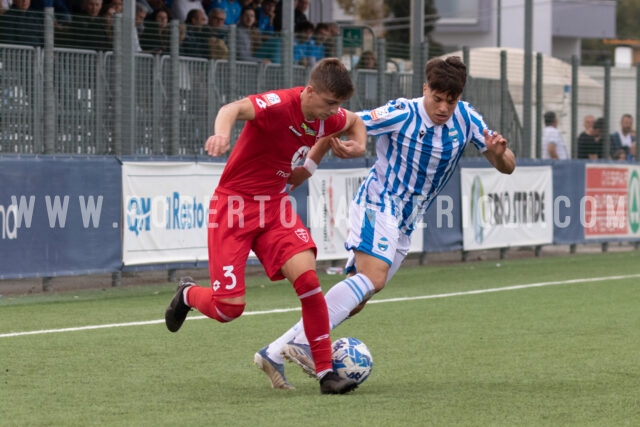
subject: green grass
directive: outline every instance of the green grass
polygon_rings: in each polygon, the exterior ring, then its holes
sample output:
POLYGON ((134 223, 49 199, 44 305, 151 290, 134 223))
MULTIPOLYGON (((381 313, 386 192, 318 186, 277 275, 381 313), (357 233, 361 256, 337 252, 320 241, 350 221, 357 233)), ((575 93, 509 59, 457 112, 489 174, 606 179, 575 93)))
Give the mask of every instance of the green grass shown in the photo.
MULTIPOLYGON (((0 338, 0 426, 301 426, 355 425, 360 426, 632 426, 640 425, 640 301, 637 277, 537 287, 506 291, 384 303, 389 298, 415 297, 537 283, 640 273, 637 251, 518 260, 475 262, 444 266, 405 267, 367 309, 338 328, 332 337, 357 336, 371 348, 375 367, 368 381, 348 396, 321 396, 316 382, 292 366, 287 366, 287 377, 297 388, 293 391, 271 390, 266 377, 251 364, 254 352, 298 320, 299 312, 247 315, 225 326, 208 319, 188 321, 177 335, 165 331, 164 323, 0 338)), ((175 287, 170 285, 129 287, 0 299, 0 334, 94 325, 160 320, 175 287)), ((299 306, 290 284, 255 277, 249 279, 247 312, 299 306)), ((328 288, 339 276, 322 276, 323 285, 328 288)))

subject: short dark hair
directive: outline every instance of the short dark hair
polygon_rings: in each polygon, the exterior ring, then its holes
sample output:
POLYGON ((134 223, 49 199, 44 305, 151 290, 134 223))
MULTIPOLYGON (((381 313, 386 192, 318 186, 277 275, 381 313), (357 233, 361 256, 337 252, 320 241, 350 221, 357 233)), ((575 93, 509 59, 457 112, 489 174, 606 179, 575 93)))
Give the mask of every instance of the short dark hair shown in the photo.
POLYGON ((548 111, 544 113, 544 122, 545 126, 549 126, 553 124, 555 122, 556 118, 556 113, 552 111, 548 111))
POLYGON ((467 75, 467 70, 466 66, 458 56, 450 56, 445 59, 439 58, 434 58, 428 61, 425 68, 426 83, 431 90, 443 93, 452 99, 456 99, 460 97, 465 87, 467 75))
POLYGON ((353 94, 355 90, 349 71, 339 59, 335 58, 325 58, 316 63, 310 74, 309 81, 309 85, 313 86, 318 92, 330 93, 337 98, 343 100, 349 99, 353 94))
POLYGON ((594 123, 593 128, 596 129, 601 130, 601 131, 605 129, 605 119, 601 117, 602 118, 598 118, 594 123))

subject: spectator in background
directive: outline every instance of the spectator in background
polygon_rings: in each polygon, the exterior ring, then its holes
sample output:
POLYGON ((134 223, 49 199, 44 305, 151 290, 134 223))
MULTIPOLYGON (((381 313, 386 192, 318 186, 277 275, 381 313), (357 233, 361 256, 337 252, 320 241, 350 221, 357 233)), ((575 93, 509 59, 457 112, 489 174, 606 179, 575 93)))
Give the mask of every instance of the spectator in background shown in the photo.
POLYGON ((63 25, 71 21, 71 11, 67 4, 64 0, 32 0, 30 10, 40 11, 44 11, 45 7, 54 7, 54 14, 56 25, 63 25))
POLYGON ((104 22, 105 32, 109 40, 111 45, 113 44, 113 26, 114 16, 117 12, 116 13, 116 8, 112 5, 108 5, 105 7, 104 5, 102 8, 99 16, 103 18, 104 22))
MULTIPOLYGON (((578 139, 577 146, 577 157, 580 159, 584 159, 595 160, 603 158, 603 150, 602 133, 603 135, 605 125, 604 118, 598 118, 594 123, 590 133, 584 132, 581 133, 578 139)), ((585 118, 585 125, 587 122, 587 118, 585 118)))
POLYGON ((210 6, 212 8, 219 8, 225 10, 226 16, 225 25, 239 25, 239 23, 243 8, 238 0, 212 0, 210 6))
POLYGON ((13 0, 13 3, 7 11, 0 15, 0 43, 36 46, 43 46, 44 40, 43 30, 44 26, 43 14, 40 12, 29 11, 30 5, 30 0, 13 0))
POLYGON ((206 24, 206 17, 203 11, 198 9, 193 9, 188 13, 186 21, 187 29, 187 34, 180 50, 181 55, 209 59, 209 49, 208 40, 210 36, 210 32, 206 24))
POLYGON ((112 43, 109 38, 109 30, 105 25, 105 19, 99 16, 102 6, 102 0, 83 0, 82 5, 82 12, 73 16, 72 22, 69 24, 67 32, 63 40, 64 45, 73 48, 93 50, 112 50, 112 43))
POLYGON ((313 56, 314 48, 315 47, 312 38, 314 30, 314 26, 310 21, 305 21, 295 25, 295 32, 293 54, 294 58, 293 58, 295 65, 312 66, 315 64, 315 57, 313 56))
POLYGON ((200 0, 173 0, 171 8, 171 12, 173 17, 183 23, 186 22, 187 16, 191 10, 196 9, 201 10, 206 17, 205 10, 200 0))
MULTIPOLYGON (((294 0, 293 4, 294 8, 294 28, 299 24, 305 21, 309 21, 305 13, 305 12, 309 5, 309 0, 294 0)), ((282 19, 283 9, 282 0, 279 0, 276 6, 275 12, 274 23, 274 32, 282 32, 282 19)))
POLYGON ((325 23, 329 31, 329 35, 326 40, 324 44, 325 56, 328 57, 337 57, 337 38, 341 33, 340 27, 335 23, 325 23))
POLYGON ((152 12, 151 8, 146 1, 142 0, 138 0, 136 3, 135 12, 135 25, 136 31, 134 34, 134 49, 138 52, 142 52, 142 50, 139 39, 141 34, 144 32, 144 22, 148 14, 152 12))
POLYGON ((237 28, 237 60, 251 62, 268 62, 268 60, 254 56, 254 50, 259 42, 259 31, 254 27, 255 21, 255 11, 251 8, 244 8, 241 13, 239 22, 237 28))
POLYGON ((583 120, 583 124, 584 130, 580 133, 576 142, 577 150, 577 158, 582 159, 582 158, 587 159, 586 154, 582 153, 580 147, 588 146, 593 145, 595 141, 593 136, 594 128, 595 117, 592 115, 586 115, 583 120))
POLYGON ((226 43, 227 41, 228 29, 224 23, 226 18, 226 13, 224 9, 214 8, 209 12, 209 37, 208 41, 209 51, 209 58, 214 59, 228 59, 229 50, 226 43))
POLYGON ((144 52, 155 54, 159 54, 168 53, 170 49, 170 37, 169 12, 166 8, 161 8, 152 13, 149 20, 145 23, 145 28, 140 37, 140 46, 144 52))
POLYGON ((552 111, 547 111, 544 115, 544 120, 545 126, 542 135, 542 159, 553 159, 564 160, 568 159, 568 152, 560 132, 557 128, 558 124, 556 113, 552 111))
POLYGON ((316 62, 322 59, 327 56, 325 50, 325 45, 330 35, 330 31, 328 25, 324 23, 320 23, 315 26, 312 37, 312 45, 310 48, 310 54, 316 62))
POLYGON ((355 67, 357 69, 369 69, 373 70, 377 69, 377 61, 375 53, 373 51, 367 50, 368 51, 363 51, 355 67))
POLYGON ((635 153, 635 148, 636 142, 635 133, 633 130, 633 117, 629 114, 623 114, 620 123, 620 130, 610 135, 611 139, 611 147, 612 157, 619 160, 622 156, 621 151, 624 152, 624 160, 633 160, 633 156, 635 153))
POLYGON ((218 8, 213 8, 209 13, 208 22, 210 29, 211 36, 221 39, 226 42, 227 41, 228 29, 225 23, 226 17, 226 13, 224 9, 218 8))
POLYGON ((308 16, 307 18, 306 12, 310 4, 310 0, 294 0, 294 26, 299 23, 306 21, 309 21, 308 16))
POLYGON ((264 0, 260 6, 256 8, 257 23, 257 27, 261 34, 266 35, 274 35, 274 22, 275 16, 276 0, 264 0))

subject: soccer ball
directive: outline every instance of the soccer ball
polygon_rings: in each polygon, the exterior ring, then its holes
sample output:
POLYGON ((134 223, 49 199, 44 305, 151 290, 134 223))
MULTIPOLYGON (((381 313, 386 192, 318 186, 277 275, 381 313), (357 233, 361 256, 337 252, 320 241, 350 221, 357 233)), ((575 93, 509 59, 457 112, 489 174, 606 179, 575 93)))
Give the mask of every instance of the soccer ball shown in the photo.
POLYGON ((334 341, 332 345, 332 356, 333 368, 336 373, 342 377, 352 379, 360 384, 366 380, 371 372, 373 366, 373 362, 371 354, 368 348, 364 343, 357 339, 352 337, 345 337, 334 341))

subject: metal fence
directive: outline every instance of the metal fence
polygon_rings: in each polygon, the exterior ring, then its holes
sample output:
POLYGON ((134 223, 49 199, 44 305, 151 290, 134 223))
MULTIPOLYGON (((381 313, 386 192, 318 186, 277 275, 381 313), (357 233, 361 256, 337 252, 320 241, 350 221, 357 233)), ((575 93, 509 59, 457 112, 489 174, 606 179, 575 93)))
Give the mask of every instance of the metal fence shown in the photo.
MULTIPOLYGON (((306 84, 311 68, 287 63, 284 54, 282 64, 237 61, 232 53, 229 59, 215 60, 180 56, 177 45, 178 26, 174 25, 172 37, 176 46, 168 56, 136 53, 128 57, 117 43, 108 51, 85 50, 54 46, 51 21, 45 16, 44 46, 0 45, 0 153, 55 153, 93 155, 125 154, 148 155, 203 155, 203 143, 213 130, 213 122, 218 109, 224 104, 251 94, 279 88, 306 84)), ((397 97, 416 98, 413 72, 401 71, 393 59, 386 59, 384 40, 376 40, 375 44, 379 65, 377 69, 352 69, 352 75, 357 91, 346 106, 352 110, 371 109, 397 97)), ((516 153, 521 152, 522 131, 513 102, 501 81, 493 79, 470 79, 464 94, 483 114, 488 123, 506 135, 516 153)), ((234 46, 235 31, 232 27, 229 46, 234 46)), ((234 127, 234 137, 238 134, 243 124, 239 123, 234 127)), ((114 39, 120 39, 117 24, 114 39)), ((371 144, 368 154, 376 153, 371 144)))

